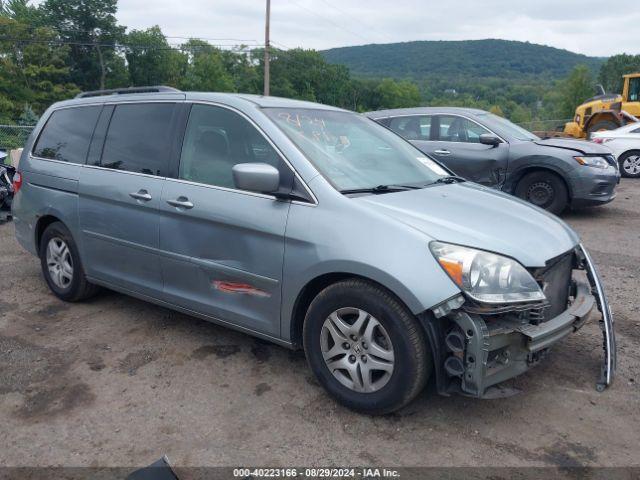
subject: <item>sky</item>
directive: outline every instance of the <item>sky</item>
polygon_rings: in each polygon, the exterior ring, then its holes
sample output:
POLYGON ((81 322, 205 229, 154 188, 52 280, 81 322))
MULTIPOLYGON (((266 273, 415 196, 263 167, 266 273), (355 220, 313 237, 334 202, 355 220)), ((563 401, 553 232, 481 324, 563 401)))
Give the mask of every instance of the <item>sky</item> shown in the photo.
MULTIPOLYGON (((459 40, 493 38, 524 41, 552 46, 592 56, 608 56, 620 53, 640 54, 640 42, 636 37, 640 23, 640 0, 499 0, 272 0, 271 38, 274 45, 283 48, 296 47, 322 49, 341 46, 421 40, 459 40)), ((266 0, 119 0, 119 21, 130 28, 143 29, 158 24, 167 36, 204 38, 221 45, 242 43, 264 45, 264 17, 266 0)), ((170 43, 180 43, 182 39, 172 38, 170 43)))

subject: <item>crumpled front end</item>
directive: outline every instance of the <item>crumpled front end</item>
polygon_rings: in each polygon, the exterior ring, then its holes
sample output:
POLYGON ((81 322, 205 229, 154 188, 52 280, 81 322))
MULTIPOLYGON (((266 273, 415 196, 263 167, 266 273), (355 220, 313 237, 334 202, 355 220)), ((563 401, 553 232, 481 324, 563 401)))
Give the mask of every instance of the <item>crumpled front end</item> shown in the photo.
POLYGON ((581 246, 549 261, 545 267, 530 271, 546 295, 546 301, 534 304, 490 306, 475 303, 461 294, 432 309, 433 316, 422 317, 436 361, 437 390, 444 394, 456 392, 480 398, 493 398, 507 396, 518 393, 499 384, 522 373, 534 366, 546 356, 554 344, 582 327, 596 306, 601 314, 600 324, 603 334, 603 363, 596 387, 600 392, 612 383, 616 367, 616 347, 613 317, 596 268, 586 249, 581 246))

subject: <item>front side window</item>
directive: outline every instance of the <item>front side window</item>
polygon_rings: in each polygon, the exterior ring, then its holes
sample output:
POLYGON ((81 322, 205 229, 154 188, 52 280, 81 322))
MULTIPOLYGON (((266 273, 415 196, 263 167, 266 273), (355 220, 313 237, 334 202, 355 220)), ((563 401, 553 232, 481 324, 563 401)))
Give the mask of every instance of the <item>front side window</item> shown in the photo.
POLYGON ((282 162, 278 154, 264 137, 242 116, 226 108, 195 104, 191 110, 184 140, 180 163, 179 178, 209 185, 235 189, 232 171, 233 166, 242 163, 266 163, 279 169, 282 175, 292 174, 282 162))
POLYGON ((389 123, 389 128, 407 140, 421 140, 425 141, 430 140, 431 118, 430 116, 404 116, 392 118, 389 123))
POLYGON ((107 168, 151 175, 163 176, 167 175, 172 143, 172 117, 175 109, 174 104, 162 103, 152 103, 148 104, 127 104, 117 105, 111 118, 105 141, 101 162, 101 166, 107 168))
POLYGON ((33 149, 33 156, 79 164, 84 164, 98 116, 102 107, 97 105, 88 107, 80 107, 68 108, 55 111, 48 120, 33 149))
POLYGON ((480 143, 480 135, 490 133, 488 130, 476 123, 464 117, 449 115, 441 115, 439 118, 439 141, 471 143, 480 143))
POLYGON ((327 180, 338 190, 366 189, 384 185, 397 185, 402 184, 421 185, 433 182, 447 173, 444 169, 410 144, 388 129, 365 117, 349 112, 315 109, 285 108, 267 108, 262 110, 274 121, 327 180))
MULTIPOLYGON (((507 141, 511 138, 524 141, 532 141, 541 140, 538 136, 500 116, 487 112, 476 114, 476 115, 481 121, 495 132, 502 137, 506 137, 507 141)), ((576 122, 580 124, 580 119, 576 117, 576 122)))

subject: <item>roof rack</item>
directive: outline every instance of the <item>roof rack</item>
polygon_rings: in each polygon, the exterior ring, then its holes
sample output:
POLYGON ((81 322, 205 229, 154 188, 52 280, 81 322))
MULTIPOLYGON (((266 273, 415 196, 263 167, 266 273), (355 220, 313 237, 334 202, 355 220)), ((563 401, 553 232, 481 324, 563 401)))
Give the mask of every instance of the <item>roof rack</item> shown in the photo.
POLYGON ((117 89, 98 90, 79 93, 75 98, 81 98, 94 97, 108 95, 119 95, 126 94, 147 93, 170 92, 180 92, 180 90, 167 86, 145 86, 141 87, 132 87, 117 89))

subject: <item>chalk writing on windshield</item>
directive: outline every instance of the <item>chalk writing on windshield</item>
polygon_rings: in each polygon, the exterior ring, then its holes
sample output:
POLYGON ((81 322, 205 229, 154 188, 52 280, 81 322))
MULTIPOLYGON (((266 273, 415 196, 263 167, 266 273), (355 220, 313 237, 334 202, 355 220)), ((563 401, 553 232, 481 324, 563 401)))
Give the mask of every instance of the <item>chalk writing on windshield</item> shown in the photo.
POLYGON ((278 118, 285 121, 288 126, 293 128, 297 133, 302 135, 307 138, 326 145, 344 145, 348 145, 350 142, 346 136, 337 136, 330 132, 324 119, 318 117, 314 117, 303 113, 279 112, 278 118))

